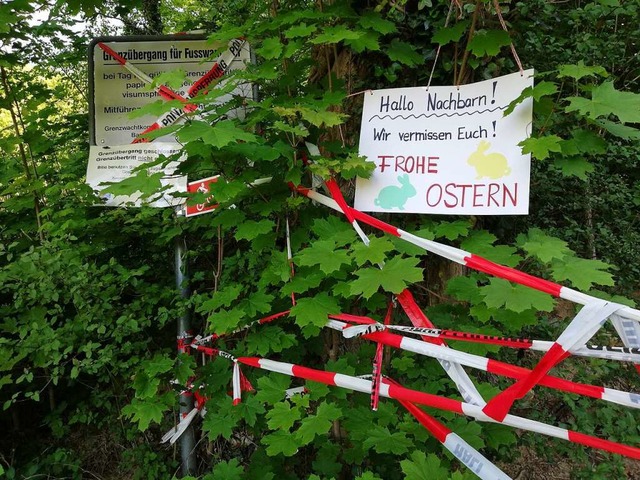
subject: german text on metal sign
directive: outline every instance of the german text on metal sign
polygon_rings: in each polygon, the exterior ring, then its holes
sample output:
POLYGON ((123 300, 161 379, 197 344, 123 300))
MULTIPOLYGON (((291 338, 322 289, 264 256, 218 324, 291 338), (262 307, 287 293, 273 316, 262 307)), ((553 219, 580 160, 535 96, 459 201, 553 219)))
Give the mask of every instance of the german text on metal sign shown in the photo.
MULTIPOLYGON (((111 37, 97 38, 91 43, 89 57, 91 142, 95 145, 106 146, 130 144, 141 133, 159 120, 151 114, 133 119, 129 118, 131 112, 145 105, 160 99, 169 100, 181 97, 185 99, 194 97, 227 71, 242 69, 250 59, 249 45, 244 42, 229 45, 232 60, 209 58, 219 50, 208 43, 203 36, 183 35, 168 37, 111 37), (146 80, 155 78, 159 74, 179 69, 185 72, 185 80, 181 86, 174 90, 176 97, 166 87, 151 89, 146 80)), ((232 95, 251 97, 251 84, 241 85, 232 93, 221 98, 223 102, 232 95)), ((167 126, 184 115, 183 109, 173 109, 162 117, 167 126)), ((176 141, 173 136, 165 136, 159 140, 167 142, 176 141)), ((192 110, 193 105, 185 105, 184 111, 192 110)))

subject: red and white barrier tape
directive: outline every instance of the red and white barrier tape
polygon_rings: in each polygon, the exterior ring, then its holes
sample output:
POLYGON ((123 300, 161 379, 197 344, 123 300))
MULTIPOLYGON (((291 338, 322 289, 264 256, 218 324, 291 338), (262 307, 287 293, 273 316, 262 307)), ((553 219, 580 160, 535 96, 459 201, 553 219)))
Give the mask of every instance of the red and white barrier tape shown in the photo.
MULTIPOLYGON (((433 417, 428 414, 412 403, 402 400, 398 400, 401 405, 446 448, 457 458, 482 480, 511 480, 511 478, 459 436, 433 417)), ((393 385, 400 386, 398 383, 388 378, 384 378, 383 381, 393 385)))
POLYGON ((521 379, 497 395, 488 402, 483 411, 493 419, 500 421, 504 418, 515 401, 523 397, 532 389, 546 373, 568 356, 577 348, 584 346, 589 339, 593 336, 610 315, 620 309, 621 305, 600 301, 584 306, 541 359, 529 375, 521 379))
MULTIPOLYGON (((404 350, 438 359, 444 366, 459 364, 498 375, 504 376, 518 380, 526 377, 533 371, 528 369, 488 358, 459 351, 439 345, 387 332, 374 332, 363 336, 363 338, 404 350)), ((603 400, 633 408, 640 408, 640 395, 600 386, 596 386, 574 382, 549 375, 545 375, 540 379, 539 384, 546 387, 603 400)), ((327 325, 330 328, 341 331, 348 327, 346 323, 335 320, 330 320, 327 325)))
MULTIPOLYGON (((226 74, 229 70, 234 58, 240 55, 242 48, 246 42, 242 39, 234 39, 229 42, 229 48, 223 53, 218 58, 211 69, 188 89, 187 94, 187 99, 192 99, 205 89, 215 80, 220 78, 226 74)), ((144 135, 161 128, 166 127, 171 125, 183 117, 185 113, 189 113, 184 109, 174 109, 162 115, 150 126, 136 137, 132 143, 148 142, 144 135)), ((193 106, 195 107, 192 111, 196 110, 198 106, 193 106)))
MULTIPOLYGON (((351 320, 359 323, 358 325, 350 326, 343 331, 343 337, 348 338, 360 336, 377 331, 382 331, 386 330, 419 335, 426 337, 486 344, 545 352, 549 350, 555 343, 550 341, 534 340, 513 337, 505 337, 452 330, 401 325, 383 325, 368 317, 358 317, 351 320)), ((626 362, 640 362, 640 349, 612 346, 598 346, 588 344, 584 347, 572 349, 572 355, 626 362)), ((330 318, 349 321, 342 317, 330 314, 330 318)))
MULTIPOLYGON (((293 364, 275 361, 258 357, 239 357, 237 362, 250 366, 291 376, 365 393, 371 393, 371 381, 334 372, 317 370, 293 364)), ((563 439, 575 443, 633 458, 640 459, 640 449, 626 445, 539 422, 509 414, 499 423, 509 426, 563 439)), ((471 404, 398 386, 382 383, 379 394, 384 397, 415 403, 475 418, 480 421, 496 422, 483 412, 481 406, 471 404)))

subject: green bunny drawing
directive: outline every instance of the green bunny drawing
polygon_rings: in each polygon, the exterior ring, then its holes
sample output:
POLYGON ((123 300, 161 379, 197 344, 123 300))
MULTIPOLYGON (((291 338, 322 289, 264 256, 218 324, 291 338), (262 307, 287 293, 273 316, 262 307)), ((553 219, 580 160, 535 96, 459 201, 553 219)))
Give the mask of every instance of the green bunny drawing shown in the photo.
POLYGON ((486 177, 493 179, 497 179, 508 175, 511 173, 511 169, 508 164, 507 158, 503 155, 499 153, 486 153, 491 144, 483 139, 479 144, 476 151, 469 156, 467 163, 475 167, 477 174, 477 180, 486 177))
POLYGON ((398 208, 400 210, 404 210, 404 205, 408 199, 416 195, 416 190, 410 182, 409 175, 405 174, 398 177, 398 180, 401 185, 400 187, 394 185, 385 187, 380 190, 378 197, 374 200, 374 204, 383 208, 386 209, 398 208))

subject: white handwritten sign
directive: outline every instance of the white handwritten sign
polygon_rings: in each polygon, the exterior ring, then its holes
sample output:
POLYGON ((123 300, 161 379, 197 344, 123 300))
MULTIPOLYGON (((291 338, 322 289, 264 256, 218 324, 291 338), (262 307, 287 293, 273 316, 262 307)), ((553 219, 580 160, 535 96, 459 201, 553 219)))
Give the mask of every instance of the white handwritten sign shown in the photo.
POLYGON ((459 86, 386 89, 365 93, 360 139, 359 152, 377 165, 371 179, 357 178, 355 207, 360 210, 377 212, 490 215, 527 214, 529 201, 530 155, 523 155, 518 144, 529 135, 532 119, 532 100, 528 99, 518 105, 512 113, 503 117, 504 110, 527 87, 533 85, 533 70, 517 73, 477 83, 459 86))

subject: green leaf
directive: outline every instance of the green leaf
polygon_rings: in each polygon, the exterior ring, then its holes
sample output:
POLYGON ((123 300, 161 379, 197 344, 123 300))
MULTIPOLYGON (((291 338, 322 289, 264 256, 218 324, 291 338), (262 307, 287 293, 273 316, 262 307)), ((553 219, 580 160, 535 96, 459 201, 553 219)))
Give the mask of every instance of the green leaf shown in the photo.
POLYGON ((265 234, 272 231, 275 226, 274 222, 268 219, 264 219, 259 221, 248 220, 239 225, 236 232, 235 237, 238 241, 243 240, 247 240, 251 241, 260 235, 265 234))
POLYGON ((451 42, 457 42, 460 40, 467 29, 469 22, 468 20, 457 22, 454 26, 450 27, 442 28, 433 36, 432 41, 439 44, 439 45, 443 46, 451 42))
POLYGON ((210 410, 204 418, 202 426, 202 431, 207 434, 210 441, 215 441, 217 438, 222 437, 228 440, 232 437, 234 429, 236 429, 240 421, 240 417, 232 412, 233 407, 230 399, 225 399, 223 404, 219 410, 214 412, 210 410))
POLYGON ((570 77, 576 80, 579 80, 587 76, 596 76, 609 77, 606 69, 601 66, 586 66, 583 60, 579 60, 577 64, 569 64, 561 65, 558 69, 558 77, 570 77))
POLYGON ((330 297, 327 293, 323 292, 311 297, 298 299, 297 303, 291 310, 291 316, 296 317, 296 324, 300 326, 306 333, 312 335, 317 334, 321 328, 325 326, 328 320, 327 314, 338 314, 341 310, 335 298, 330 297))
POLYGON ((354 295, 361 295, 365 298, 370 298, 381 287, 386 291, 393 293, 399 293, 406 288, 408 284, 419 282, 423 280, 423 274, 422 269, 416 267, 420 260, 416 258, 404 258, 397 256, 390 260, 383 266, 382 270, 375 268, 367 268, 361 269, 355 272, 359 278, 352 283, 351 292, 354 295))
POLYGON ((526 87, 517 98, 512 101, 504 111, 503 116, 507 116, 514 111, 516 106, 523 102, 525 99, 533 97, 536 102, 540 102, 540 100, 547 96, 556 94, 558 92, 558 88, 556 84, 548 81, 541 81, 533 87, 526 87))
POLYGON ((361 53, 366 50, 373 51, 380 51, 379 36, 376 32, 367 32, 362 35, 356 39, 349 40, 345 40, 345 45, 349 46, 353 51, 357 53, 361 53))
POLYGON ((246 314, 243 310, 236 308, 237 309, 227 310, 221 309, 208 317, 207 321, 210 330, 217 334, 221 334, 233 331, 238 328, 242 320, 246 318, 246 314))
POLYGON ((252 294, 241 302, 239 306, 244 309, 247 314, 252 317, 257 315, 259 313, 265 313, 271 311, 271 304, 275 297, 272 295, 266 294, 261 291, 259 291, 253 294, 252 294))
POLYGON ((624 92, 616 90, 612 82, 606 82, 593 88, 591 92, 592 96, 591 100, 581 97, 567 97, 570 104, 566 109, 567 112, 577 111, 581 114, 593 120, 615 114, 622 123, 640 123, 640 94, 629 92, 624 92))
POLYGON ((543 160, 549 157, 551 152, 561 152, 562 150, 561 145, 562 139, 555 135, 550 135, 537 138, 531 137, 517 144, 522 147, 522 153, 525 154, 530 153, 539 160, 543 160))
POLYGON ((447 284, 446 292, 457 300, 466 301, 475 304, 483 300, 479 290, 478 281, 475 276, 458 276, 450 279, 447 284))
POLYGON ((580 157, 563 157, 554 159, 553 163, 555 167, 560 169, 563 175, 568 176, 574 176, 583 180, 587 180, 587 174, 594 172, 595 168, 592 164, 585 159, 580 157))
POLYGON ((592 260, 573 257, 568 257, 561 260, 554 261, 552 264, 552 275, 555 280, 560 281, 568 280, 577 288, 581 290, 588 290, 595 284, 611 286, 615 285, 612 275, 606 271, 612 266, 599 260, 592 260))
POLYGON ((263 437, 262 438, 262 443, 267 445, 266 451, 269 456, 275 456, 282 453, 285 456, 293 456, 298 450, 298 445, 294 436, 287 431, 277 431, 263 437))
POLYGON ((244 468, 240 465, 238 460, 235 458, 228 461, 219 461, 214 465, 210 480, 240 480, 243 478, 244 468))
POLYGON ((343 249, 337 249, 336 243, 332 240, 319 240, 312 243, 310 247, 305 249, 297 255, 295 263, 304 266, 313 266, 318 265, 320 269, 325 275, 329 275, 338 270, 344 265, 350 265, 351 261, 347 250, 343 249))
POLYGON ((167 406, 161 397, 153 397, 142 400, 135 397, 130 404, 125 406, 122 410, 123 415, 133 421, 138 423, 138 429, 141 431, 146 431, 151 423, 160 423, 163 417, 164 412, 167 410, 167 406))
POLYGON ((416 450, 411 455, 410 460, 407 459, 400 462, 402 471, 405 475, 405 480, 449 480, 449 475, 448 469, 444 468, 436 455, 432 454, 426 456, 423 452, 416 450))
POLYGON ((280 374, 270 373, 269 375, 259 378, 256 398, 262 402, 265 402, 270 404, 274 404, 283 400, 285 396, 285 390, 288 389, 291 382, 291 378, 280 374))
POLYGON ((331 44, 338 43, 345 40, 353 40, 358 38, 365 33, 361 31, 355 31, 349 28, 345 25, 338 25, 330 27, 326 27, 321 34, 310 40, 310 43, 315 44, 331 44))
POLYGON ((202 140, 205 144, 213 146, 217 148, 222 148, 230 144, 240 141, 255 142, 257 138, 252 134, 247 132, 237 127, 232 120, 223 120, 218 122, 212 126, 203 121, 195 120, 186 125, 178 132, 177 136, 180 141, 185 143, 197 140, 202 140))
POLYGON ((333 421, 341 417, 342 416, 342 412, 339 408, 327 403, 321 403, 319 407, 316 415, 309 416, 303 419, 299 428, 295 433, 298 441, 301 445, 305 445, 313 441, 316 436, 325 434, 331 429, 333 421))
POLYGON ((146 361, 142 364, 142 368, 144 368, 144 372, 151 377, 155 376, 159 374, 165 373, 172 369, 173 365, 173 360, 167 356, 161 355, 156 355, 151 359, 146 361))
POLYGON ((293 26, 284 32, 285 38, 289 39, 299 37, 307 37, 311 34, 315 32, 318 28, 314 25, 307 25, 304 21, 298 25, 293 26))
POLYGON ((368 246, 361 242, 353 244, 352 247, 356 262, 360 267, 368 262, 373 265, 377 265, 383 263, 386 258, 386 254, 394 249, 394 245, 386 237, 374 237, 370 239, 370 243, 368 246))
POLYGON ((153 78, 152 85, 155 87, 163 85, 167 86, 175 91, 177 91, 182 85, 186 78, 186 72, 182 69, 173 69, 159 73, 158 75, 153 78))
POLYGON ((322 273, 317 271, 308 273, 306 271, 303 273, 297 268, 297 274, 292 278, 290 282, 283 287, 281 291, 285 295, 289 295, 292 293, 304 293, 310 289, 318 287, 327 276, 322 273))
POLYGON ((390 44, 386 52, 389 58, 393 61, 401 63, 410 67, 424 64, 424 59, 422 55, 418 54, 410 43, 403 42, 397 39, 393 39, 390 44))
POLYGON ((301 416, 301 410, 297 407, 291 408, 291 404, 287 401, 282 401, 273 405, 273 409, 268 412, 266 416, 267 418, 267 424, 270 429, 288 431, 293 426, 296 421, 300 420, 301 416))
POLYGON ((562 259, 568 256, 572 256, 574 252, 569 248, 567 242, 555 237, 549 235, 537 228, 532 228, 525 234, 519 235, 516 240, 516 244, 530 255, 535 257, 545 263, 548 263, 555 259, 562 259))
POLYGON ((548 312, 553 311, 554 303, 553 297, 549 295, 518 284, 513 284, 509 281, 498 278, 491 278, 489 284, 480 288, 480 291, 487 306, 491 308, 499 308, 503 307, 514 312, 523 312, 531 308, 548 312))
POLYGON ((198 312, 208 312, 213 311, 223 306, 229 306, 238 299, 244 288, 241 284, 233 284, 228 286, 227 286, 214 293, 212 298, 202 303, 202 305, 198 308, 198 312))
POLYGON ((295 335, 286 333, 279 327, 273 326, 266 328, 261 328, 259 333, 257 332, 250 335, 247 339, 247 349, 249 353, 253 353, 264 356, 272 352, 278 353, 285 349, 298 344, 295 335))
POLYGON ((583 129, 577 129, 572 132, 572 139, 580 152, 593 155, 596 154, 604 154, 607 150, 607 142, 602 137, 602 136, 592 131, 583 129))
POLYGON ((302 118, 317 127, 325 126, 326 127, 331 127, 342 124, 346 118, 346 115, 336 112, 325 110, 316 109, 301 107, 297 107, 296 110, 301 114, 302 118))
POLYGON ((116 196, 123 195, 127 196, 135 194, 137 192, 141 192, 141 198, 145 199, 156 195, 161 191, 162 187, 161 179, 165 177, 165 173, 161 171, 150 175, 147 170, 141 170, 135 174, 124 179, 116 183, 108 184, 100 193, 110 193, 116 196))
POLYGON ((640 130, 629 126, 615 123, 608 120, 600 119, 595 121, 595 123, 603 128, 613 135, 628 140, 632 140, 636 141, 640 140, 640 130))
POLYGON ((492 56, 497 56, 502 47, 512 44, 508 33, 503 30, 478 30, 474 35, 468 44, 467 49, 477 57, 492 56))
POLYGON ((515 248, 504 245, 500 245, 496 246, 492 245, 497 239, 493 234, 483 230, 474 230, 462 241, 460 247, 465 250, 488 259, 496 263, 512 267, 516 266, 522 261, 522 257, 517 254, 515 248))
POLYGON ((484 423, 482 426, 483 437, 489 447, 495 450, 502 446, 511 446, 516 444, 517 438, 513 430, 503 425, 492 423, 484 423))
POLYGON ((444 237, 450 240, 455 240, 460 237, 463 237, 467 235, 471 227, 469 220, 458 220, 451 222, 442 222, 437 225, 435 229, 435 237, 444 237))
POLYGON ((268 60, 278 58, 282 52, 283 46, 278 37, 273 37, 265 39, 262 43, 262 46, 256 50, 257 54, 268 60))
POLYGON ((379 425, 376 425, 368 430, 368 435, 363 442, 363 446, 365 449, 369 449, 373 448, 377 453, 390 453, 398 455, 406 453, 413 443, 406 435, 404 432, 396 431, 391 433, 387 427, 383 427, 379 425))
POLYGON ((373 30, 384 35, 398 31, 397 30, 395 23, 382 18, 379 13, 370 10, 362 13, 358 20, 359 25, 366 29, 373 30))

